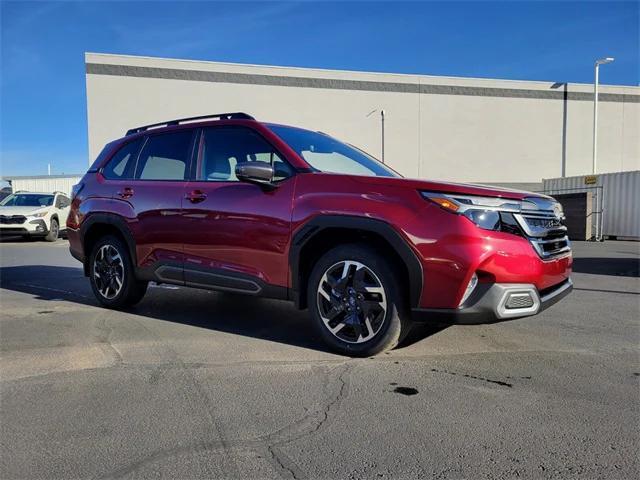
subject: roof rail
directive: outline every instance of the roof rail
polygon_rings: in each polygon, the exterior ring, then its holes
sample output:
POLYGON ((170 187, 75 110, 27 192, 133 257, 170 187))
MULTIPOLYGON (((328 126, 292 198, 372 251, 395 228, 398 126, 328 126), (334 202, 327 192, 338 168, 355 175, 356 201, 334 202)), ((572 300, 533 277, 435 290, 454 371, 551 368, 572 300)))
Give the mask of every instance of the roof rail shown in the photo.
MULTIPOLYGON (((19 190, 12 192, 16 194, 21 193, 32 194, 36 195, 45 194, 49 194, 48 192, 35 192, 28 190, 19 190)), ((54 191, 50 194, 62 193, 64 194, 64 192, 58 191, 54 191)))
POLYGON ((126 136, 142 132, 152 128, 177 125, 184 122, 208 119, 210 118, 223 120, 238 119, 255 120, 255 118, 243 112, 236 112, 232 113, 226 113, 214 114, 192 117, 177 119, 143 126, 134 128, 127 131, 126 136))

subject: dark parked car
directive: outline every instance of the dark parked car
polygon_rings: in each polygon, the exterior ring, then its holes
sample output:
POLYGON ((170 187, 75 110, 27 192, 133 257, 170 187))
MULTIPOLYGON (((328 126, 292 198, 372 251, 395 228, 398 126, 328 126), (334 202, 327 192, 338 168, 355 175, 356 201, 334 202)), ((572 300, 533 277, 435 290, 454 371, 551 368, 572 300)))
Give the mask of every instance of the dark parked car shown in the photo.
POLYGON ((371 355, 399 344, 414 319, 477 323, 535 315, 570 292, 571 251, 560 205, 550 197, 524 192, 480 186, 406 179, 362 151, 322 133, 292 127, 258 122, 247 114, 235 113, 171 121, 130 130, 126 136, 108 144, 75 189, 67 225, 72 255, 82 262, 97 299, 108 308, 124 308, 141 300, 150 281, 291 300, 301 308, 308 308, 312 321, 330 347, 347 355, 371 355))

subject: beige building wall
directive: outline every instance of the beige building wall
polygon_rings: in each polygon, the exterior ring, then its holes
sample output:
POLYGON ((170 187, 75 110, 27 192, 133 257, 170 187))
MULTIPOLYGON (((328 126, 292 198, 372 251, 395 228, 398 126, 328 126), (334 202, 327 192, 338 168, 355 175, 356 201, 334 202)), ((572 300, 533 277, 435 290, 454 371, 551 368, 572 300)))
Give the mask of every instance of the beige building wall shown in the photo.
MULTIPOLYGON (((537 183, 546 178, 591 173, 593 104, 591 85, 586 85, 369 73, 230 64, 87 53, 86 58, 87 101, 90 161, 95 158, 105 143, 122 136, 128 128, 170 119, 222 112, 244 111, 260 120, 294 125, 326 132, 380 157, 381 147, 380 109, 385 109, 385 161, 405 176, 445 180, 496 183, 537 183)), ((640 87, 601 86, 599 121, 599 173, 640 169, 640 87)))

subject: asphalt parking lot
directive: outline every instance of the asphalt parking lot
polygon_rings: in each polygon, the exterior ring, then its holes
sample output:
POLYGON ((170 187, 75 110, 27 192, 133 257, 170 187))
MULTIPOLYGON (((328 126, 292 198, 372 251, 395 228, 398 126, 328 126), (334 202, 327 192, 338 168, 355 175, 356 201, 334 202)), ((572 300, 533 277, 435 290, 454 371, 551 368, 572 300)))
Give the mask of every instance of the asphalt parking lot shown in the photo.
POLYGON ((127 313, 99 309, 78 263, 69 256, 65 240, 54 243, 6 241, 1 242, 0 371, 0 478, 299 478, 639 478, 640 429, 640 242, 575 243, 575 289, 571 296, 537 317, 484 326, 419 326, 404 347, 373 359, 349 359, 326 352, 306 323, 306 315, 287 303, 173 287, 153 286, 141 304, 127 313))

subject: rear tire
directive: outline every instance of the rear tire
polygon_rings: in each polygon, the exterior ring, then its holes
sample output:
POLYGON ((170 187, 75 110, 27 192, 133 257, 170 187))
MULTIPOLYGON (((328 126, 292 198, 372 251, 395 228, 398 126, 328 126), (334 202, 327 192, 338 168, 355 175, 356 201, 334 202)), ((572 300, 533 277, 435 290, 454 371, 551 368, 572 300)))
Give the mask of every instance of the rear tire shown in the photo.
POLYGON ((89 258, 89 275, 92 289, 97 299, 103 306, 114 309, 119 309, 135 305, 143 298, 147 290, 148 282, 140 281, 135 278, 132 260, 126 245, 117 236, 107 235, 99 240, 92 248, 89 258))
POLYGON ((53 242, 57 241, 59 234, 59 225, 57 219, 53 218, 54 219, 51 219, 49 231, 45 237, 44 238, 45 240, 49 242, 53 242))
POLYGON ((405 338, 412 326, 407 301, 404 295, 399 275, 394 265, 388 262, 372 248, 363 244, 348 244, 336 247, 324 254, 316 263, 311 272, 307 293, 307 300, 310 313, 314 325, 323 339, 332 350, 345 355, 354 356, 370 356, 394 348, 405 338))

